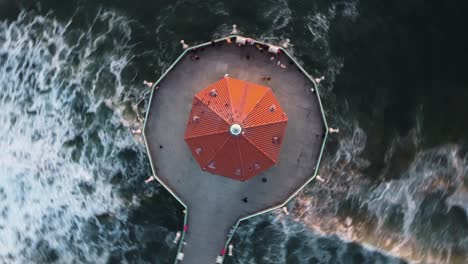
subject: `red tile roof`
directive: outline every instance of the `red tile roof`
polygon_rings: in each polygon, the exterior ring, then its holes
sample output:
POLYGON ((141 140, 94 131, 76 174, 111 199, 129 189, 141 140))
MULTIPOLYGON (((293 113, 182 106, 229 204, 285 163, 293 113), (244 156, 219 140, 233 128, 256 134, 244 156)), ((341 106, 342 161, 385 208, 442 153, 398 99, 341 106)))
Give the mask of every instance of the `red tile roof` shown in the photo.
POLYGON ((251 178, 275 164, 278 160, 281 147, 288 119, 271 89, 267 87, 232 78, 222 78, 199 92, 195 95, 185 135, 185 139, 194 157, 202 169, 212 173, 240 180, 246 180, 251 178), (235 131, 230 130, 233 124, 241 125, 241 131, 237 136, 235 131))

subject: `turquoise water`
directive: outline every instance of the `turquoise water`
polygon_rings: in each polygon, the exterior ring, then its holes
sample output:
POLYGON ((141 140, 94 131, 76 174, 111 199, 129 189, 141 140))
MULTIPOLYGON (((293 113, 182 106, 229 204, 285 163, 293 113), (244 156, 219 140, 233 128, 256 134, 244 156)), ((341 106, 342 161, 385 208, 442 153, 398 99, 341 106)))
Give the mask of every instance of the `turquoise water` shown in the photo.
POLYGON ((180 38, 192 45, 229 34, 233 23, 237 24, 242 34, 273 43, 280 43, 287 38, 291 39, 290 50, 312 75, 325 75, 320 89, 330 126, 340 128, 340 134, 330 138, 319 175, 326 181, 312 184, 288 205, 291 215, 285 216, 279 210, 243 223, 235 237, 234 257, 226 259, 229 263, 468 263, 468 173, 466 138, 467 95, 464 65, 467 58, 463 11, 467 8, 465 3, 423 4, 416 1, 393 1, 389 4, 370 1, 101 1, 41 1, 37 5, 23 2, 20 6, 1 0, 0 6, 0 176, 0 263, 172 263, 177 249, 172 239, 182 225, 182 208, 160 185, 143 183, 152 172, 140 137, 133 137, 129 131, 140 127, 148 96, 143 80, 155 80, 181 52, 180 38))

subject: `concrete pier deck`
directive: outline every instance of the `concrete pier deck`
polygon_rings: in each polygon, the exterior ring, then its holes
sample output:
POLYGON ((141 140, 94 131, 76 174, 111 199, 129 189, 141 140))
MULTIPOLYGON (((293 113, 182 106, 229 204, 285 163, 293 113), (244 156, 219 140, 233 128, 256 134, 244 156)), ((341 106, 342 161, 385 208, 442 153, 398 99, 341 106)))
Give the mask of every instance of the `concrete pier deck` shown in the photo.
POLYGON ((226 44, 223 40, 222 44, 208 45, 195 51, 188 51, 164 77, 156 84, 158 88, 152 95, 144 130, 144 135, 154 172, 160 182, 174 194, 187 207, 186 230, 180 249, 184 256, 182 263, 199 264, 216 262, 239 219, 282 204, 315 175, 326 134, 326 123, 323 117, 318 95, 310 90, 315 85, 295 64, 286 54, 275 55, 265 51, 261 52, 254 46, 248 45, 239 47, 234 44, 226 44), (221 78, 226 73, 235 78, 264 85, 271 88, 288 116, 289 120, 278 164, 249 180, 244 182, 234 180, 202 171, 192 155, 184 140, 184 135, 191 107, 193 96, 202 89, 221 78), (284 69, 277 66, 278 59, 288 67, 284 69), (195 53, 201 57, 195 61, 190 55, 195 53), (262 81, 263 76, 271 76, 271 81, 262 81), (269 60, 273 55, 275 60, 269 60))

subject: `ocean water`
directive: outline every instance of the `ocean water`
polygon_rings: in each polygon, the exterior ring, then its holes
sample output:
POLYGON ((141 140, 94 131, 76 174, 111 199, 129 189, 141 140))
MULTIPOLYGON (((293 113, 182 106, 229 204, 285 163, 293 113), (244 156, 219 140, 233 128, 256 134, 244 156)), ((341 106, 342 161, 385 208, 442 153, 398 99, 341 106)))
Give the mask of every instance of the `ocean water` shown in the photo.
POLYGON ((241 34, 274 43, 291 40, 290 50, 312 75, 327 78, 321 84, 322 98, 330 127, 340 127, 340 134, 330 137, 319 174, 325 181, 312 183, 289 204, 289 217, 278 211, 242 223, 234 238, 234 256, 226 259, 227 263, 468 263, 468 155, 467 138, 468 94, 466 69, 468 37, 465 33, 467 3, 460 1, 429 2, 417 1, 300 0, 234 1, 103 1, 0 1, 0 263, 172 263, 177 247, 172 241, 183 222, 181 206, 158 184, 143 184, 151 171, 141 138, 132 136, 130 130, 141 127, 149 93, 142 81, 156 79, 181 52, 180 38, 192 45, 229 34, 232 24, 237 24, 241 34))

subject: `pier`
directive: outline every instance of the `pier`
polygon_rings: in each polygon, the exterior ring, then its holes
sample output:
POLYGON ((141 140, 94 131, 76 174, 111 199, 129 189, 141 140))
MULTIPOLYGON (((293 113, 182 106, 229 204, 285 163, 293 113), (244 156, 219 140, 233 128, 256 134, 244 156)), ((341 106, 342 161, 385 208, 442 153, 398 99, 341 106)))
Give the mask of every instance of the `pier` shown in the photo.
POLYGON ((279 55, 267 51, 268 44, 256 41, 252 44, 239 45, 235 43, 236 36, 231 36, 232 41, 229 45, 224 38, 185 49, 183 53, 154 85, 147 111, 143 133, 155 178, 185 207, 185 218, 179 245, 178 258, 174 262, 191 264, 210 263, 220 263, 227 255, 227 246, 240 221, 281 207, 302 189, 317 173, 328 130, 316 83, 284 49, 278 47, 279 55), (246 181, 240 181, 210 173, 201 169, 184 140, 184 135, 192 105, 193 98, 196 93, 222 78, 226 73, 231 77, 269 87, 275 95, 288 117, 288 123, 277 164, 246 181), (269 76, 271 80, 265 80, 264 76, 269 76), (281 68, 277 61, 286 66, 281 68))

